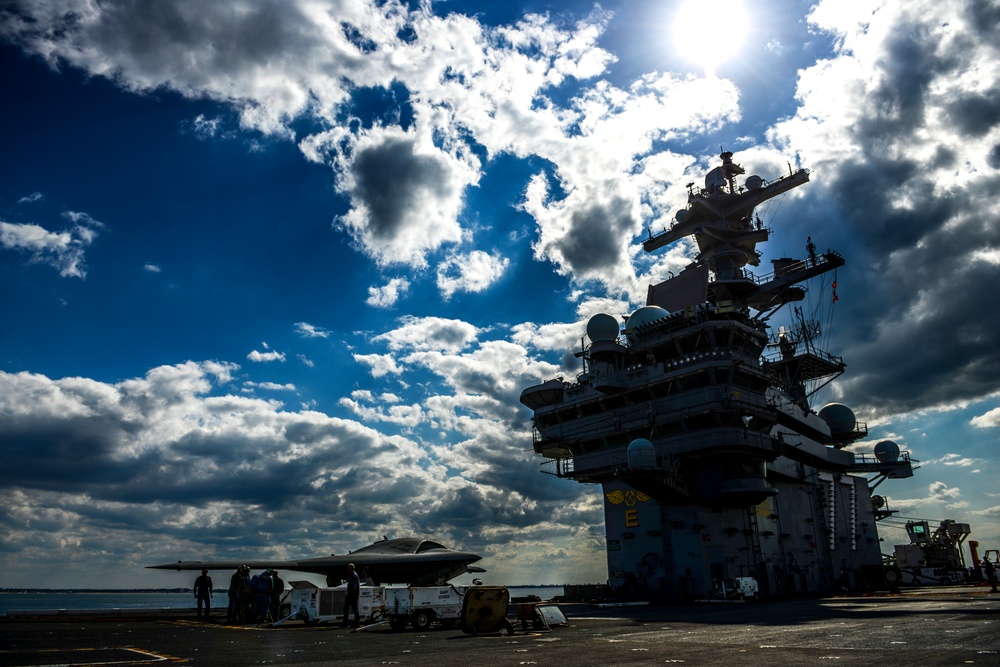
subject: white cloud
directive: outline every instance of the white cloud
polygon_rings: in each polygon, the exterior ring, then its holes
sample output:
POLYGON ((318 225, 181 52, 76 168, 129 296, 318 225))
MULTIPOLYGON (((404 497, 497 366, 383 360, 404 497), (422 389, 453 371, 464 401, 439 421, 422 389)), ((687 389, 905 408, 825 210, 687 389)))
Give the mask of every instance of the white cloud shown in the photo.
POLYGON ((896 509, 910 509, 940 506, 946 509, 958 509, 966 507, 969 503, 960 499, 961 491, 959 487, 953 487, 942 481, 938 480, 930 483, 927 488, 927 495, 921 498, 903 498, 891 497, 891 506, 896 509))
POLYGON ((220 134, 222 127, 222 119, 218 117, 212 118, 208 118, 203 114, 199 114, 192 120, 191 125, 196 136, 201 139, 208 139, 213 138, 220 134))
POLYGON ((284 362, 286 358, 284 353, 271 350, 261 352, 257 350, 252 350, 247 356, 248 359, 255 362, 262 363, 277 361, 284 362))
POLYGON ((578 351, 581 345, 582 334, 585 330, 585 322, 538 324, 529 322, 516 325, 512 328, 511 340, 527 348, 542 351, 548 351, 565 352, 569 350, 578 351))
POLYGON ((444 299, 449 299, 457 292, 467 292, 474 293, 481 292, 487 289, 502 276, 509 264, 509 259, 477 250, 463 255, 451 255, 437 267, 437 285, 444 299))
POLYGON ((987 517, 989 518, 1000 519, 1000 505, 996 505, 976 510, 969 510, 970 515, 987 517))
POLYGON ((429 132, 420 134, 395 127, 378 127, 345 137, 343 131, 333 131, 312 140, 313 150, 323 147, 335 170, 338 190, 350 198, 352 209, 338 219, 338 225, 352 236, 366 253, 381 265, 401 264, 422 268, 426 263, 425 255, 447 243, 458 243, 463 235, 457 218, 462 207, 464 188, 478 180, 480 163, 473 154, 462 151, 448 152, 435 146, 429 132))
MULTIPOLYGON (((473 18, 455 13, 441 16, 391 0, 376 6, 365 3, 261 3, 249 8, 230 2, 215 2, 209 10, 193 0, 172 2, 168 20, 142 6, 68 0, 68 6, 28 5, 2 29, 7 38, 55 63, 65 62, 140 92, 165 87, 190 97, 206 97, 234 104, 244 127, 291 138, 290 121, 311 114, 333 129, 301 137, 299 145, 305 157, 332 167, 337 189, 350 200, 350 210, 336 221, 364 253, 382 265, 427 266, 429 254, 469 237, 460 221, 466 189, 481 179, 478 146, 490 157, 507 152, 519 157, 537 155, 552 164, 562 195, 536 177, 522 207, 536 218, 539 234, 535 254, 577 280, 622 284, 631 279, 629 243, 640 230, 641 206, 654 204, 664 189, 658 170, 635 169, 635 159, 654 153, 654 142, 702 133, 738 117, 736 88, 728 81, 648 74, 624 89, 599 80, 564 101, 572 80, 596 80, 616 58, 598 45, 612 15, 598 8, 569 26, 548 15, 530 14, 511 26, 485 27, 473 18), (405 126, 385 118, 373 123, 341 123, 354 89, 389 87, 393 82, 406 88, 412 121, 405 126), (64 30, 43 31, 37 25, 64 25, 64 30), (75 20, 66 28, 60 18, 68 14, 75 20)), ((446 260, 441 279, 442 293, 455 293, 457 274, 470 270, 471 253, 464 261, 446 260)), ((407 287, 402 282, 371 292, 370 306, 390 307, 407 287)), ((475 271, 465 289, 482 289, 500 268, 494 264, 475 271)), ((191 124, 203 136, 218 136, 221 120, 200 115, 191 124)))
POLYGON ((146 262, 143 267, 144 270, 151 273, 161 273, 161 266, 157 265, 150 262, 146 262))
POLYGON ((991 224, 1000 213, 995 196, 996 169, 1000 164, 1000 55, 993 35, 997 19, 988 3, 871 1, 851 4, 826 0, 815 5, 810 18, 814 27, 836 37, 838 51, 800 72, 796 96, 800 103, 795 115, 775 125, 769 135, 779 152, 793 154, 818 176, 802 218, 816 219, 821 210, 835 211, 843 230, 833 235, 849 243, 851 270, 841 284, 840 318, 873 323, 845 338, 844 354, 854 370, 837 384, 843 398, 873 416, 965 405, 995 392, 995 369, 1000 351, 988 343, 1000 324, 1000 315, 982 307, 982 286, 1000 280, 1000 266, 992 261, 1000 241, 991 224))
POLYGON ((991 428, 1000 427, 1000 408, 994 408, 981 415, 976 416, 970 421, 971 425, 977 428, 991 428))
MULTIPOLYGON (((221 536, 234 530, 246 537, 245 512, 262 507, 288 539, 304 539, 300 531, 316 530, 326 541, 330 517, 339 515, 342 522, 389 529, 385 522, 373 520, 388 501, 401 508, 398 494, 386 495, 391 486, 403 487, 414 505, 406 514, 427 515, 426 505, 449 494, 441 479, 421 469, 424 456, 410 440, 377 432, 356 422, 328 417, 314 412, 291 413, 281 410, 281 403, 216 393, 216 371, 235 367, 190 363, 153 369, 146 376, 111 385, 80 378, 53 380, 36 374, 0 374, 0 436, 6 444, 2 485, 5 505, 4 532, 9 538, 36 542, 37 548, 26 544, 19 554, 36 556, 59 534, 61 539, 90 541, 93 531, 111 527, 122 535, 102 534, 102 550, 115 549, 115 544, 131 533, 133 544, 120 546, 134 565, 135 558, 155 559, 196 529, 221 536), (159 534, 166 543, 149 551, 136 542, 154 541, 159 534), (319 495, 308 491, 310 483, 319 483, 333 490, 319 495), (350 494, 352 503, 341 506, 339 494, 350 494), (30 471, 13 473, 24 464, 30 471), (25 522, 14 520, 24 512, 25 522)), ((361 534, 349 536, 342 549, 363 545, 361 534)), ((102 556, 86 548, 81 556, 91 561, 102 556)), ((300 547, 320 549, 307 538, 300 547)), ((412 524, 406 531, 424 533, 412 524)))
POLYGON ((72 223, 68 229, 58 232, 52 232, 39 225, 28 223, 11 223, 0 221, 0 246, 27 253, 29 257, 29 262, 46 264, 58 270, 62 277, 86 278, 86 272, 84 252, 86 247, 91 245, 104 225, 84 213, 68 211, 62 214, 72 223))
POLYGON ((369 306, 380 308, 389 308, 396 304, 401 297, 406 294, 410 287, 410 283, 407 279, 398 277, 390 279, 386 285, 379 287, 368 287, 369 298, 365 301, 369 306))
MULTIPOLYGON (((145 376, 111 384, 80 378, 50 379, 38 374, 0 372, 0 437, 5 443, 5 466, 0 472, 0 499, 6 509, 0 521, 19 562, 42 563, 50 586, 70 585, 61 572, 77 573, 108 561, 128 570, 190 552, 205 558, 239 558, 253 552, 263 557, 346 551, 368 543, 371 534, 431 534, 445 542, 485 554, 490 572, 522 572, 533 551, 488 550, 495 540, 533 540, 544 534, 547 545, 571 539, 558 524, 598 518, 590 509, 573 509, 566 492, 551 496, 537 479, 527 479, 537 466, 522 450, 526 433, 484 416, 497 408, 490 400, 457 399, 448 410, 401 402, 394 394, 358 389, 341 406, 367 424, 310 411, 290 412, 281 403, 224 392, 237 366, 220 362, 187 363, 151 369, 145 376), (410 430, 432 425, 436 428, 460 427, 468 435, 457 445, 429 446, 414 438, 376 431, 370 423, 410 430), (268 525, 267 533, 246 529, 248 511, 268 525), (96 531, 101 533, 101 553, 88 548, 96 531), (79 547, 67 555, 59 547, 75 544, 79 547), (229 546, 229 536, 239 535, 239 546, 229 546), (339 526, 331 544, 331 525, 339 526), (54 575, 55 555, 62 566, 54 575)), ((484 351, 479 363, 501 378, 505 373, 496 364, 508 355, 484 351)), ((245 387, 291 390, 289 385, 247 382, 245 387)), ((22 585, 31 585, 31 565, 18 570, 22 585)), ((0 563, 11 573, 12 557, 0 555, 0 563)), ((536 572, 551 573, 550 564, 536 572)))
POLYGON ((475 342, 479 329, 464 321, 434 317, 421 318, 408 316, 400 319, 401 326, 393 330, 373 337, 372 342, 385 342, 392 351, 407 350, 438 350, 450 352, 457 352, 475 342))
POLYGON ((573 109, 564 120, 580 132, 556 137, 537 152, 556 163, 556 177, 565 196, 554 198, 548 178, 537 174, 528 185, 522 207, 537 221, 540 235, 534 246, 536 258, 552 262, 558 271, 579 281, 598 280, 611 287, 630 283, 635 279, 630 270, 634 238, 641 230, 641 201, 648 200, 662 207, 665 190, 659 161, 649 162, 649 171, 635 170, 636 160, 651 151, 654 141, 703 132, 739 117, 737 91, 730 81, 715 79, 680 79, 669 74, 644 77, 626 91, 601 82, 573 101, 573 109))
MULTIPOLYGON (((435 373, 443 384, 453 390, 455 397, 437 397, 438 405, 463 413, 467 411, 494 419, 514 419, 519 409, 518 397, 524 388, 559 374, 559 369, 551 364, 529 357, 523 347, 507 341, 493 340, 482 342, 477 348, 461 353, 456 349, 437 350, 433 349, 421 349, 408 354, 404 359, 408 365, 423 367, 435 373)), ((469 422, 476 428, 475 418, 469 422)))
POLYGON ((971 255, 972 261, 982 261, 995 266, 1000 265, 1000 249, 993 247, 975 250, 971 255))
POLYGON ((33 203, 44 199, 44 195, 40 192, 34 192, 29 195, 23 196, 18 200, 18 204, 33 203))
POLYGON ((166 12, 143 5, 109 2, 98 5, 82 0, 71 0, 59 4, 27 3, 5 20, 1 34, 56 64, 61 61, 95 74, 112 77, 135 92, 168 86, 188 97, 204 97, 236 103, 242 125, 268 133, 291 135, 285 124, 312 105, 330 110, 343 100, 350 83, 374 85, 387 81, 385 61, 407 17, 403 7, 391 1, 376 9, 367 3, 333 2, 329 3, 261 2, 249 7, 235 2, 202 3, 195 0, 174 1, 166 12), (360 33, 383 47, 373 53, 363 53, 345 34, 346 26, 355 26, 360 33), (61 32, 39 30, 38 25, 63 25, 61 32))
POLYGON ((305 322, 299 322, 295 324, 295 328, 298 333, 304 337, 309 338, 328 338, 330 334, 330 331, 315 326, 305 322))
POLYGON ((982 464, 984 460, 965 457, 961 455, 953 453, 949 453, 937 459, 928 459, 921 462, 925 465, 938 464, 947 466, 964 467, 970 467, 982 464))
POLYGON ((355 361, 370 368, 371 375, 376 378, 388 375, 398 375, 402 373, 402 369, 391 355, 369 354, 354 354, 353 357, 355 361))
POLYGON ((287 383, 283 384, 271 382, 258 382, 248 381, 243 384, 248 388, 255 389, 253 388, 275 391, 296 391, 296 386, 291 383, 287 383))
POLYGON ((374 423, 378 422, 389 423, 407 427, 414 427, 425 421, 424 413, 420 405, 393 405, 386 408, 379 406, 364 405, 350 398, 341 398, 339 404, 352 412, 366 423, 374 423))

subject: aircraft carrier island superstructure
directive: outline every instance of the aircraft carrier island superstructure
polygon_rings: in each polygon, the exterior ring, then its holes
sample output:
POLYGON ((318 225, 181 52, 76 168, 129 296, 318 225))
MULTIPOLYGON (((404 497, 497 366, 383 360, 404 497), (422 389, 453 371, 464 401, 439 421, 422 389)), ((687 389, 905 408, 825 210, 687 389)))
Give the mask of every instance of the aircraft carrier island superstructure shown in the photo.
POLYGON ((724 151, 721 164, 706 176, 704 189, 689 185, 688 207, 678 212, 671 227, 643 242, 649 253, 691 235, 700 252, 686 270, 648 289, 647 304, 623 320, 604 313, 590 318, 581 352, 583 370, 572 383, 557 378, 523 390, 521 402, 534 411, 534 450, 546 458, 546 471, 577 482, 603 485, 609 584, 626 594, 673 601, 706 594, 715 580, 728 577, 756 577, 763 596, 883 586, 882 556, 875 522, 890 513, 873 489, 885 479, 912 476, 910 457, 889 440, 877 444, 871 454, 852 453, 844 448, 868 435, 849 407, 834 402, 814 413, 808 402, 814 392, 845 371, 844 361, 815 347, 819 325, 794 308, 797 324, 773 332, 768 319, 786 304, 803 301, 807 289, 799 284, 839 268, 845 260, 835 252, 817 253, 810 239, 803 259, 776 259, 771 274, 758 277, 746 268, 761 263, 756 246, 771 235, 754 211, 758 205, 809 181, 809 171, 799 169, 771 182, 746 172, 724 151))

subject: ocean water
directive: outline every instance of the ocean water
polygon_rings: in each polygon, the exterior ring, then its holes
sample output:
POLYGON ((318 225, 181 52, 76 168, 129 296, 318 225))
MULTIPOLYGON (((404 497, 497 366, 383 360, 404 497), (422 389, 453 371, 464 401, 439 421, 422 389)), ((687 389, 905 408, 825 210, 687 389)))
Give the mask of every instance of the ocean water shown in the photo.
MULTIPOLYGON (((102 593, 84 592, 75 593, 59 592, 0 593, 0 614, 15 610, 60 610, 149 609, 175 609, 194 608, 196 604, 193 593, 143 593, 111 591, 102 593)), ((224 606, 228 604, 228 597, 224 593, 212 601, 224 606)))
MULTIPOLYGON (((197 606, 193 593, 157 593, 117 591, 99 592, 58 592, 0 593, 0 616, 10 611, 62 610, 153 609, 193 609, 197 606)), ((509 586, 511 598, 537 594, 542 600, 548 600, 564 593, 563 586, 542 586, 538 587, 518 586, 509 586)), ((228 603, 228 595, 224 591, 216 594, 212 601, 214 607, 224 611, 228 603)))

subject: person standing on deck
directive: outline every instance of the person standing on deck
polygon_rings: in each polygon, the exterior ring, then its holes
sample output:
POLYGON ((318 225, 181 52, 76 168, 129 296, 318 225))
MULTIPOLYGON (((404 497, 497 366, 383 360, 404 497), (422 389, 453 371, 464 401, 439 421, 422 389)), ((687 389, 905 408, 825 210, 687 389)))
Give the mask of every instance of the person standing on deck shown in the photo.
POLYGON ((194 584, 194 595, 197 601, 197 611, 198 619, 202 620, 202 606, 204 603, 205 611, 204 620, 209 620, 211 604, 210 600, 214 596, 212 582, 207 569, 202 569, 202 574, 196 580, 194 584))
POLYGON ((359 576, 355 570, 355 565, 351 562, 347 567, 347 586, 343 616, 343 625, 349 624, 349 611, 353 609, 355 619, 354 626, 360 625, 359 605, 360 587, 360 580, 359 576))
POLYGON ((232 623, 243 620, 244 614, 243 615, 244 602, 247 595, 247 573, 249 570, 246 565, 241 565, 232 575, 228 591, 229 605, 227 611, 227 622, 232 623))
POLYGON ((258 575, 254 576, 251 581, 251 587, 254 598, 253 610, 250 621, 252 623, 256 623, 259 619, 262 623, 267 620, 271 599, 271 593, 273 586, 273 582, 270 570, 267 570, 258 575))
POLYGON ((285 587, 284 582, 279 576, 276 570, 272 572, 272 586, 270 610, 272 621, 276 621, 280 619, 280 603, 285 587))

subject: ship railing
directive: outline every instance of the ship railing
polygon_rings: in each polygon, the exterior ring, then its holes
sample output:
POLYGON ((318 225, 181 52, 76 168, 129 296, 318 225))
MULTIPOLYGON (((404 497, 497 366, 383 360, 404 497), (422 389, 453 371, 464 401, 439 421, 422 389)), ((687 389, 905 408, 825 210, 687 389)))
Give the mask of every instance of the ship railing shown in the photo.
POLYGON ((549 459, 542 462, 543 473, 550 474, 562 478, 574 478, 577 472, 582 471, 610 470, 627 464, 626 455, 609 452, 599 452, 563 458, 549 459))
POLYGON ((565 477, 561 473, 564 460, 558 459, 547 459, 540 464, 542 468, 541 473, 559 477, 565 477))
MULTIPOLYGON (((729 390, 720 384, 691 390, 686 392, 656 399, 652 402, 634 403, 613 411, 597 412, 541 427, 544 437, 540 434, 539 427, 533 423, 533 432, 536 452, 541 442, 576 442, 597 439, 602 433, 628 431, 638 432, 649 426, 651 414, 655 414, 656 421, 663 423, 676 422, 690 415, 707 413, 724 406, 729 409, 740 409, 746 414, 762 415, 771 413, 772 399, 740 385, 732 385, 729 390)), ((671 442, 685 442, 686 436, 677 434, 671 438, 671 442)))
POLYGON ((875 466, 880 464, 905 463, 910 462, 910 453, 907 451, 900 451, 898 460, 892 461, 882 461, 873 453, 854 453, 853 456, 855 464, 875 466))
POLYGON ((843 258, 838 252, 830 250, 823 254, 814 254, 807 258, 786 264, 777 270, 763 275, 759 277, 760 284, 768 283, 786 274, 800 272, 824 265, 830 262, 831 257, 843 258))
MULTIPOLYGON (((834 365, 844 365, 843 357, 831 354, 809 345, 802 353, 797 348, 791 356, 792 357, 800 356, 803 353, 810 354, 834 365)), ((766 363, 776 363, 781 361, 787 357, 779 350, 775 350, 761 355, 761 359, 766 363)))
MULTIPOLYGON (((606 473, 615 474, 634 467, 629 461, 627 448, 621 447, 614 450, 605 450, 546 460, 541 464, 555 469, 549 473, 561 477, 584 477, 591 473, 606 473)), ((775 441, 767 433, 732 427, 723 429, 716 429, 709 447, 716 448, 722 447, 737 448, 756 455, 766 454, 774 451, 775 441)), ((704 433, 693 433, 685 436, 677 436, 670 438, 668 442, 655 445, 655 464, 649 468, 661 471, 674 468, 672 462, 677 455, 686 455, 706 448, 704 433)))
POLYGON ((722 282, 746 281, 758 286, 765 285, 786 274, 792 274, 812 269, 826 264, 830 261, 829 257, 841 257, 837 251, 829 251, 822 255, 814 255, 808 258, 784 264, 780 269, 761 275, 757 275, 744 268, 709 272, 709 283, 722 282))
POLYGON ((692 321, 702 322, 722 317, 758 330, 763 330, 767 327, 763 323, 750 319, 745 313, 728 311, 721 308, 716 304, 699 304, 676 312, 666 317, 646 323, 637 327, 625 335, 630 345, 634 345, 653 337, 666 334, 691 327, 692 321))
MULTIPOLYGON (((689 189, 690 195, 707 199, 712 197, 746 193, 748 189, 745 184, 742 184, 731 189, 728 185, 722 185, 712 188, 705 188, 689 189)), ((790 173, 771 180, 761 177, 761 185, 758 190, 767 188, 775 184, 795 177, 798 173, 802 172, 807 174, 811 171, 807 169, 799 169, 794 173, 790 173)))
POLYGON ((763 284, 767 281, 757 276, 745 268, 735 269, 725 271, 709 271, 709 283, 740 281, 747 281, 759 286, 763 284))
MULTIPOLYGON (((647 229, 647 236, 646 243, 654 241, 673 233, 675 228, 682 224, 676 221, 671 224, 669 228, 665 227, 654 234, 651 229, 647 229)), ((746 231, 766 231, 768 235, 773 234, 773 229, 763 224, 763 223, 758 217, 746 231)), ((707 190, 702 189, 700 192, 691 194, 705 198, 715 195, 709 195, 707 190)), ((742 192, 746 189, 742 186, 737 189, 742 192)), ((759 257, 763 253, 757 252, 759 257)))
POLYGON ((560 477, 572 476, 576 469, 576 460, 574 456, 559 462, 561 465, 560 477))
POLYGON ((643 324, 635 328, 627 335, 630 340, 639 340, 653 334, 664 333, 679 329, 685 328, 689 326, 689 319, 684 311, 677 311, 666 317, 643 324))

